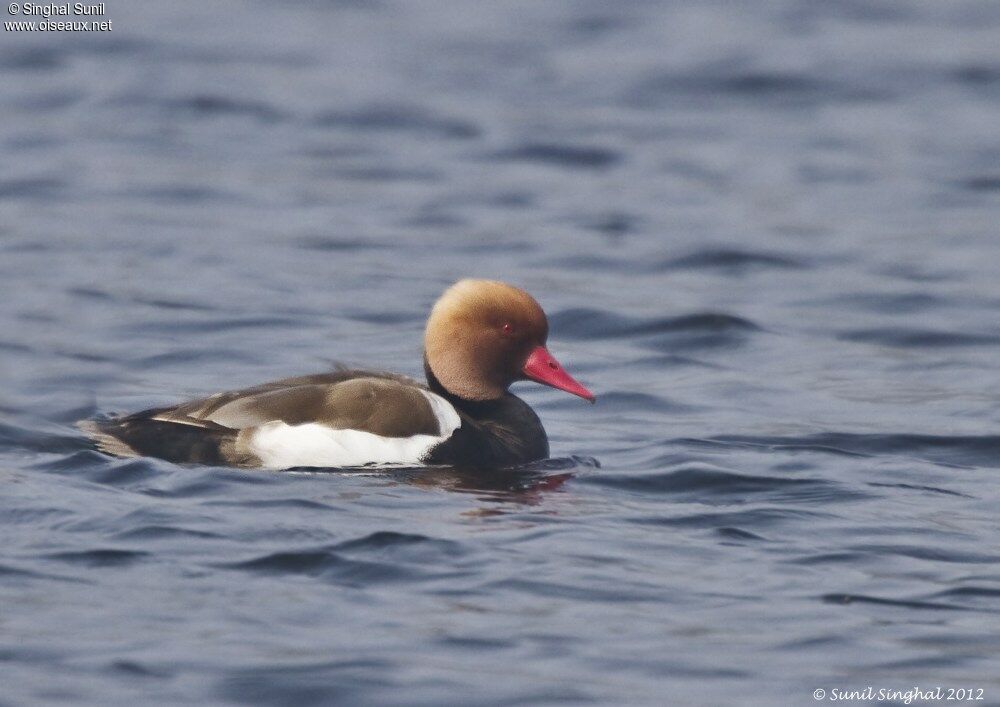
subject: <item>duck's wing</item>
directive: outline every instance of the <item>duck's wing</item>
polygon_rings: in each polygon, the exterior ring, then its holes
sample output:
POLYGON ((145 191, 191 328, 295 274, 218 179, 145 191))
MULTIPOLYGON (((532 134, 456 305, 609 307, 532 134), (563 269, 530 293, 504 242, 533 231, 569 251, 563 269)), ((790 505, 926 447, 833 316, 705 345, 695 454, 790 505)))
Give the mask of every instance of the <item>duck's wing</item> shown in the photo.
POLYGON ((419 464, 429 449, 447 438, 462 424, 456 411, 448 402, 411 380, 395 376, 341 371, 333 373, 289 379, 247 389, 223 393, 173 407, 161 408, 97 424, 99 437, 92 428, 87 430, 103 450, 121 456, 156 456, 172 460, 281 468, 296 466, 354 466, 368 464, 419 464), (189 453, 193 439, 212 443, 214 453, 189 453))
MULTIPOLYGON (((321 414, 315 408, 323 402, 318 392, 322 389, 343 388, 334 403, 349 400, 351 387, 344 388, 341 384, 356 382, 363 379, 393 382, 412 388, 425 388, 421 384, 410 378, 388 373, 346 369, 340 369, 331 372, 287 378, 243 389, 222 392, 175 406, 149 411, 177 423, 197 425, 200 421, 209 420, 226 424, 215 418, 217 413, 219 418, 231 417, 236 410, 242 410, 246 422, 257 420, 261 422, 280 420, 291 422, 296 416, 307 420, 309 414, 321 414), (297 407, 307 412, 296 415, 297 407)), ((238 430, 246 424, 227 425, 238 430)))
POLYGON ((372 377, 357 377, 333 382, 316 382, 278 386, 264 386, 244 391, 224 393, 159 411, 151 419, 200 426, 212 423, 234 430, 241 430, 275 422, 282 422, 289 425, 320 424, 333 429, 351 429, 389 437, 407 437, 417 434, 440 434, 440 425, 427 396, 429 392, 418 386, 391 379, 372 377))

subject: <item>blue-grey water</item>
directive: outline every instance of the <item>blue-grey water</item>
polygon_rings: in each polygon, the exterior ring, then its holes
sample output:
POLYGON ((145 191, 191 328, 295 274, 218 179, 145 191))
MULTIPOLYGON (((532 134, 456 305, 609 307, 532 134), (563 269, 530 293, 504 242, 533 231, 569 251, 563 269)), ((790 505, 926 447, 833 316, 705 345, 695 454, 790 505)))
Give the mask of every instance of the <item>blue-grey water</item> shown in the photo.
POLYGON ((170 2, 106 0, 112 32, 3 32, 0 51, 0 704, 642 704, 814 704, 813 689, 977 688, 986 704, 1000 704, 1000 41, 1000 4, 984 0, 702 2, 425 1, 170 2), (516 385, 548 426, 554 460, 518 471, 415 470, 378 474, 252 472, 103 457, 72 426, 83 417, 133 410, 349 362, 420 375, 420 336, 428 307, 449 282, 468 275, 496 277, 528 288, 550 313, 552 350, 599 398, 596 407, 540 386, 516 385))

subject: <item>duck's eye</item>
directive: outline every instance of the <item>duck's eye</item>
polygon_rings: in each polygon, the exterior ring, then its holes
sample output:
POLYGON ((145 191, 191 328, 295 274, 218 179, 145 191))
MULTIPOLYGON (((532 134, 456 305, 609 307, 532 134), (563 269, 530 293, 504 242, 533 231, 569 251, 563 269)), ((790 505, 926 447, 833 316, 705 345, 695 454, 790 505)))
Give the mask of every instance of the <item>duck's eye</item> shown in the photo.
POLYGON ((509 323, 504 323, 501 328, 503 335, 508 336, 512 336, 514 333, 514 327, 509 323))

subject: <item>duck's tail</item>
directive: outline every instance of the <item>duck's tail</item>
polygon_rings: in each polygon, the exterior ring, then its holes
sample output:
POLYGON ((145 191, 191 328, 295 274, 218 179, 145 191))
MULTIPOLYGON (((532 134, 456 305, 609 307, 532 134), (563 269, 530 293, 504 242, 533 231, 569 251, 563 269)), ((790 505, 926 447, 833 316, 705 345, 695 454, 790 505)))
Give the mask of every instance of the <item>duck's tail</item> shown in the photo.
POLYGON ((123 440, 113 434, 115 420, 82 420, 76 423, 76 427, 87 435, 94 443, 97 450, 113 456, 129 458, 142 455, 123 440))
POLYGON ((76 426, 90 437, 99 451, 118 457, 155 457, 178 463, 190 463, 237 466, 252 466, 254 460, 236 450, 237 431, 208 421, 192 420, 189 425, 177 420, 157 419, 166 409, 154 409, 122 417, 79 421, 76 426))

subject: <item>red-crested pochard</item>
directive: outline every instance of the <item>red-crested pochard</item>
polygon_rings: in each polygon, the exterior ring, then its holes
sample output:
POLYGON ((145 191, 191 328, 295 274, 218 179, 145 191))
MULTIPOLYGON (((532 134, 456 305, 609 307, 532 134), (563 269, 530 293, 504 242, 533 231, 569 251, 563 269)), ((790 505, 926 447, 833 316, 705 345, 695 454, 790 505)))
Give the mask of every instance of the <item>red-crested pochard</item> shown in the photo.
POLYGON ((426 326, 424 363, 427 385, 395 374, 360 370, 345 370, 281 380, 247 389, 221 393, 172 407, 157 408, 118 418, 79 423, 102 451, 117 456, 153 456, 176 462, 282 469, 297 467, 349 467, 367 465, 434 465, 509 466, 546 458, 549 450, 546 433, 533 409, 507 390, 514 381, 530 379, 593 401, 593 394, 567 374, 545 347, 549 328, 544 312, 534 298, 522 290, 500 282, 465 279, 448 288, 434 305, 426 326))

